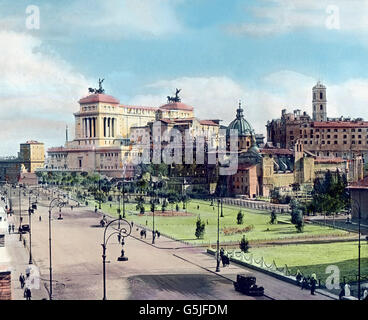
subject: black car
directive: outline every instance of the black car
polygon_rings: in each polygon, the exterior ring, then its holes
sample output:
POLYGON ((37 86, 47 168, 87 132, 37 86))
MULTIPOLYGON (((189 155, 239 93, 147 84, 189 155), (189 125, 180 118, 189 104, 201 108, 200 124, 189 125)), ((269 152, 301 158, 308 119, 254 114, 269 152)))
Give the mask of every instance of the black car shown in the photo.
POLYGON ((234 286, 235 290, 247 295, 252 296, 263 296, 264 294, 264 288, 262 287, 258 287, 256 284, 256 277, 252 275, 237 274, 237 280, 238 281, 234 282, 234 286))
POLYGON ((24 224, 23 226, 22 224, 22 232, 29 232, 30 230, 30 228, 28 224, 24 224))

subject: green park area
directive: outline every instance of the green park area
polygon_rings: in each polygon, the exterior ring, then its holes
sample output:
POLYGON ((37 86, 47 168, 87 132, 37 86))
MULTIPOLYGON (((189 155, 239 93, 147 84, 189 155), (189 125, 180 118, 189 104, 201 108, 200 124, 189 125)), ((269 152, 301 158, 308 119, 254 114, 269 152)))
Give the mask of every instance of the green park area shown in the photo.
MULTIPOLYGON (((306 224, 302 233, 297 232, 294 224, 290 223, 290 214, 278 215, 278 224, 270 224, 270 213, 256 210, 240 208, 235 206, 223 205, 223 217, 220 217, 220 241, 222 244, 229 243, 235 244, 239 242, 243 235, 251 242, 259 242, 272 240, 297 239, 314 239, 330 237, 342 237, 350 235, 347 232, 313 224, 306 224), (240 209, 244 215, 242 224, 237 224, 237 216, 240 209)), ((217 239, 217 221, 218 213, 217 204, 213 207, 209 201, 194 200, 190 200, 185 211, 180 204, 179 213, 174 206, 169 205, 164 216, 159 213, 155 215, 155 229, 166 235, 170 236, 176 239, 196 244, 203 244, 208 245, 216 243, 217 239), (199 216, 205 226, 205 230, 202 238, 197 239, 195 235, 196 227, 196 222, 199 216)), ((136 224, 152 229, 153 219, 149 204, 145 204, 145 214, 139 214, 136 208, 136 204, 130 203, 125 204, 126 212, 126 218, 136 224)), ((117 216, 118 204, 111 202, 102 203, 102 211, 111 215, 117 216)), ((96 202, 89 202, 94 207, 96 202)))
MULTIPOLYGON (((290 214, 277 214, 277 224, 270 224, 270 212, 240 208, 235 206, 223 205, 223 217, 220 217, 220 243, 229 251, 239 248, 238 244, 244 235, 250 243, 250 248, 247 256, 253 255, 254 259, 259 260, 262 256, 267 265, 271 265, 274 261, 279 269, 286 265, 293 275, 299 269, 305 276, 316 272, 318 279, 327 279, 326 266, 335 265, 339 268, 341 281, 356 281, 357 267, 358 246, 356 241, 323 243, 318 242, 322 240, 327 241, 333 238, 339 240, 356 235, 355 234, 333 228, 307 223, 304 227, 303 232, 298 232, 294 224, 290 220, 290 214), (241 209, 244 216, 242 225, 237 224, 237 215, 241 209), (297 244, 291 242, 303 240, 317 242, 310 244, 303 243, 297 244), (272 244, 272 242, 281 242, 282 244, 272 244)), ((167 207, 165 215, 159 212, 155 216, 155 229, 164 234, 183 241, 198 245, 215 246, 217 239, 217 221, 218 213, 217 203, 211 207, 211 202, 191 199, 187 204, 186 210, 184 210, 181 202, 177 213, 175 205, 167 207), (203 238, 197 239, 195 235, 196 223, 198 216, 206 226, 203 238)), ((136 224, 152 229, 153 219, 149 204, 144 204, 145 214, 139 214, 135 203, 125 203, 126 218, 136 224)), ((368 275, 368 245, 362 240, 362 276, 368 275)), ((101 211, 113 216, 117 216, 118 203, 114 202, 102 203, 101 211)), ((90 200, 90 205, 94 207, 97 203, 90 200)))
MULTIPOLYGON (((250 248, 249 253, 246 254, 246 258, 252 255, 254 260, 259 260, 262 256, 267 265, 271 265, 274 260, 278 268, 287 266, 293 275, 299 269, 305 275, 310 275, 315 272, 318 279, 326 279, 330 273, 326 275, 326 268, 331 265, 337 266, 340 271, 340 280, 352 281, 356 281, 358 272, 358 242, 344 242, 320 244, 281 245, 277 246, 260 247, 250 248)), ((367 277, 368 275, 368 245, 366 241, 361 241, 361 275, 367 277)))

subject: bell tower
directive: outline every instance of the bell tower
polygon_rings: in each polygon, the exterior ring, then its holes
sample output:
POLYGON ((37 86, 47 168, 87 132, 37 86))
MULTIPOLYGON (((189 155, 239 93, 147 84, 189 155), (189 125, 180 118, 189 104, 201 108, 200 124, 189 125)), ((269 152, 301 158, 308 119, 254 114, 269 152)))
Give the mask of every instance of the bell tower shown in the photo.
POLYGON ((319 80, 318 82, 313 88, 313 120, 316 121, 327 121, 327 105, 326 88, 319 80))

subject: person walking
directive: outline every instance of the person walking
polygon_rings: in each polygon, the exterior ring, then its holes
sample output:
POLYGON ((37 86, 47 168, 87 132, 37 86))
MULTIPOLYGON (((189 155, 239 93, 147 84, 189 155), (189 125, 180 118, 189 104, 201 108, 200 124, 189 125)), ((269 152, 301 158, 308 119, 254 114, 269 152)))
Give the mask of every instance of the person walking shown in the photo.
POLYGON ((15 230, 15 225, 13 223, 12 225, 12 230, 13 234, 15 230))
POLYGON ((9 225, 8 228, 8 232, 10 235, 11 231, 11 225, 9 225))
POLYGON ((21 287, 22 290, 24 288, 25 280, 24 275, 21 273, 19 277, 19 280, 21 287))
POLYGON ((311 288, 311 295, 315 295, 316 286, 317 282, 316 274, 314 272, 311 276, 310 282, 311 288))
POLYGON ((31 300, 31 295, 32 297, 31 290, 27 287, 24 292, 24 296, 26 299, 27 300, 31 300))
POLYGON ((302 274, 298 268, 296 275, 296 280, 299 287, 301 285, 302 275, 302 274))

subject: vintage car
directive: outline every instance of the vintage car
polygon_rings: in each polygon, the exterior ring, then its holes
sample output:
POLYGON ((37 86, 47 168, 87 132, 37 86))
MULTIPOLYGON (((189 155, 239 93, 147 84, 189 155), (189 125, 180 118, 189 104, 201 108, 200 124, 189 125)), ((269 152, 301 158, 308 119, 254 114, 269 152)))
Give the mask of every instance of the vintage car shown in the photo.
POLYGON ((28 224, 24 224, 23 226, 22 224, 22 233, 29 232, 30 230, 30 228, 28 224))
POLYGON ((264 288, 262 287, 258 287, 256 284, 256 277, 252 275, 238 274, 237 276, 237 280, 238 281, 234 282, 234 286, 235 290, 247 295, 252 296, 263 296, 264 294, 264 288))

